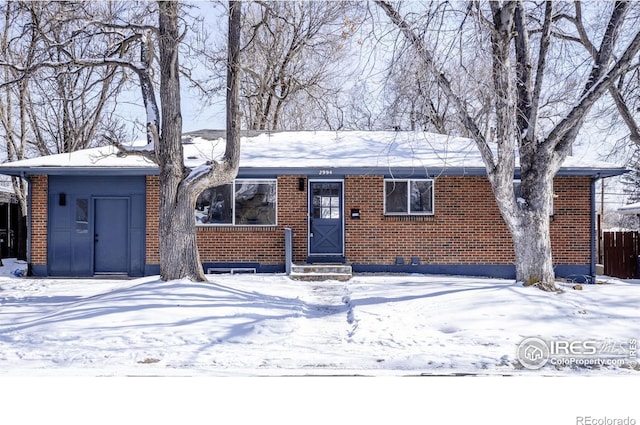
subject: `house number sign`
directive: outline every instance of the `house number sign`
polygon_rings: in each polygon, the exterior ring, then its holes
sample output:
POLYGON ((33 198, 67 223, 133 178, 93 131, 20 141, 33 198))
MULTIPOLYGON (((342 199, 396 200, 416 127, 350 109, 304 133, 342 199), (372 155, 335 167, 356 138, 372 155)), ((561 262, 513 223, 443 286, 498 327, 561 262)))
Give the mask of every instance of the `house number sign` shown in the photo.
POLYGON ((332 172, 334 171, 326 169, 328 170, 321 170, 319 171, 319 175, 330 175, 334 173, 332 172))

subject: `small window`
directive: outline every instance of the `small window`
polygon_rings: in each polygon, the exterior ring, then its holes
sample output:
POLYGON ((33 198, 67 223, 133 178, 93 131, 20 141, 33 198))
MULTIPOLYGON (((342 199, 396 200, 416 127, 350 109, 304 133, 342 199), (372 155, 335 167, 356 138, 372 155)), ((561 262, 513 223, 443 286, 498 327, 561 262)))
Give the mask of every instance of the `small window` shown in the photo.
POLYGON ((429 179, 423 179, 393 180, 389 179, 384 181, 385 187, 385 214, 390 215, 430 215, 434 213, 433 200, 434 200, 433 187, 433 180, 429 179))
POLYGON ((313 208, 312 217, 320 219, 340 219, 341 213, 340 191, 339 187, 341 183, 317 183, 312 185, 313 208))
POLYGON ((246 180, 242 179, 230 184, 209 188, 202 192, 197 199, 196 204, 195 218, 197 224, 232 225, 275 225, 277 208, 276 201, 277 197, 276 192, 277 182, 273 180, 246 180))
POLYGON ((88 233, 88 199, 76 199, 76 232, 84 234, 88 233))

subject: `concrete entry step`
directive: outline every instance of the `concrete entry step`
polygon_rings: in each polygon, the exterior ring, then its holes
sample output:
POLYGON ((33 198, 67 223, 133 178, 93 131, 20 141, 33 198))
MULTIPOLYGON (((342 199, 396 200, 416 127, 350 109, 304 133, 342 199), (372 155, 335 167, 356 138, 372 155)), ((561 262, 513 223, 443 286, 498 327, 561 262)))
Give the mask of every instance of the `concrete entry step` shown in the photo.
POLYGON ((289 276, 291 279, 305 281, 322 281, 327 280, 348 281, 352 276, 352 270, 351 266, 342 264, 307 264, 303 265, 291 265, 291 272, 289 276))

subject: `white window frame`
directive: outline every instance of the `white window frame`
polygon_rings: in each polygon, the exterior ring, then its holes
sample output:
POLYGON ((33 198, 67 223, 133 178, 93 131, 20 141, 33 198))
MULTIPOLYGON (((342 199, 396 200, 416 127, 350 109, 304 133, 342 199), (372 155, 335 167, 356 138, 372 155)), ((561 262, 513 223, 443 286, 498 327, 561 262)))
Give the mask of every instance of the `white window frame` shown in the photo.
POLYGON ((383 183, 384 211, 384 216, 431 216, 435 214, 435 179, 427 178, 403 179, 385 178, 383 183), (431 182, 431 211, 427 212, 411 212, 411 202, 410 191, 412 182, 431 182), (407 182, 407 212, 387 212, 387 195, 386 188, 388 182, 399 183, 407 182))
POLYGON ((231 223, 199 223, 196 221, 196 227, 212 227, 210 226, 219 227, 276 227, 278 222, 278 186, 277 179, 273 178, 241 178, 239 179, 234 179, 233 183, 228 183, 225 185, 232 185, 231 198, 231 202, 232 206, 231 211, 232 219, 231 223), (274 204, 275 212, 275 223, 271 224, 236 224, 236 191, 235 189, 236 183, 242 183, 247 182, 261 184, 269 183, 275 185, 275 200, 274 204))

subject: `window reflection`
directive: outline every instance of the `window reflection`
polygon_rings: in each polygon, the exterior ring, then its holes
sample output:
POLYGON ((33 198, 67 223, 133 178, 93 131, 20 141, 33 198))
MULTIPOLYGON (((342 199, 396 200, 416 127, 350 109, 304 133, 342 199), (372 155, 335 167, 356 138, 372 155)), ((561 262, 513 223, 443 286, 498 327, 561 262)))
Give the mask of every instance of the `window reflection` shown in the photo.
POLYGON ((235 223, 242 225, 276 225, 276 183, 236 182, 235 201, 235 223))
POLYGON ((317 184, 313 185, 313 218, 330 219, 340 219, 340 209, 339 184, 335 183, 327 183, 325 184, 317 184))
POLYGON ((427 179, 409 179, 405 180, 385 180, 384 186, 385 192, 385 214, 394 215, 420 215, 433 214, 433 180, 427 179))
POLYGON ((234 183, 210 188, 201 193, 196 202, 196 223, 203 224, 250 225, 276 225, 276 216, 277 184, 275 180, 238 180, 234 183))

